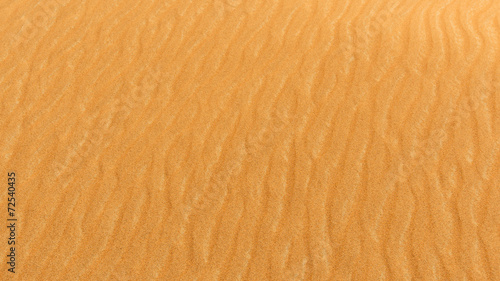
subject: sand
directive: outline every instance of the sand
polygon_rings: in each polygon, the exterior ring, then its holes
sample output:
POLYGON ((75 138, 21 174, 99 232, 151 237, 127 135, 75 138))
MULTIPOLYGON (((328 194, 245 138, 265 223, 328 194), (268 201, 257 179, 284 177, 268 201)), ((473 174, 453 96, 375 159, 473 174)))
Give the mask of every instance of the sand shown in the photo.
POLYGON ((5 225, 0 236, 2 261, 0 280, 133 280, 253 280, 500 280, 500 2, 493 0, 363 0, 233 0, 185 1, 20 0, 0 2, 0 119, 1 219, 5 225))

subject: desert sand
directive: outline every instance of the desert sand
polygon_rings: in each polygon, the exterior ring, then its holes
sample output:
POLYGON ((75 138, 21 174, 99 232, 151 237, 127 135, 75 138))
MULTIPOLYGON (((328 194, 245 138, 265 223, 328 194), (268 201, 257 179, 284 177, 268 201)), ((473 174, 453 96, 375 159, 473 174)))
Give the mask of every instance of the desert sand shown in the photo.
POLYGON ((496 0, 275 0, 105 1, 101 0, 0 1, 0 127, 1 205, 1 280, 54 281, 218 280, 279 281, 320 280, 500 280, 500 2, 496 0))

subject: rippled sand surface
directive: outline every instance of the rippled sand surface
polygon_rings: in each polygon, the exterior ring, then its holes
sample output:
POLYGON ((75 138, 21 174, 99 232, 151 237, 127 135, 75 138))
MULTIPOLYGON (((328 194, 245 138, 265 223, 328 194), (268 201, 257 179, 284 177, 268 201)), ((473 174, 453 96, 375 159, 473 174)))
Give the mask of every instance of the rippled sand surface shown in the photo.
POLYGON ((122 280, 230 280, 315 280, 500 280, 500 3, 496 0, 324 0, 212 0, 204 1, 0 0, 0 157, 2 189, 0 193, 0 220, 7 223, 7 172, 16 173, 16 273, 8 272, 8 228, 1 231, 2 280, 122 280))

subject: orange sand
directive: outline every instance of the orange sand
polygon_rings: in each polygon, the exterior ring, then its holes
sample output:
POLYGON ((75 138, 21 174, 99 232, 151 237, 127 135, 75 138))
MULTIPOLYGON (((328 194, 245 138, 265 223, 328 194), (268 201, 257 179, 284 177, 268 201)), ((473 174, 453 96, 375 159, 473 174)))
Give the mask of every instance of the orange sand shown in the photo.
POLYGON ((16 273, 8 272, 9 229, 1 230, 2 260, 0 280, 132 280, 253 280, 500 280, 500 2, 496 0, 324 0, 220 0, 200 1, 7 0, 0 2, 1 173, 2 179, 0 220, 7 225, 8 171, 16 173, 16 273))

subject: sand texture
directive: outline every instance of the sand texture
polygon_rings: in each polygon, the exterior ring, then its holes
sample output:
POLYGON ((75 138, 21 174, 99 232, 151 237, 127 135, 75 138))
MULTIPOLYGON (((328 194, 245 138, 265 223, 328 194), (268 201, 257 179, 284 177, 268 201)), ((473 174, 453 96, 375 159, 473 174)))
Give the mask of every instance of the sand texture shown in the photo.
POLYGON ((0 0, 0 162, 1 172, 0 207, 1 281, 101 281, 189 281, 410 280, 500 280, 500 0, 147 0, 0 0), (9 265, 11 251, 10 236, 15 240, 15 263, 9 265), (14 212, 9 211, 10 198, 15 198, 14 212), (9 173, 15 173, 15 184, 10 184, 9 173))

